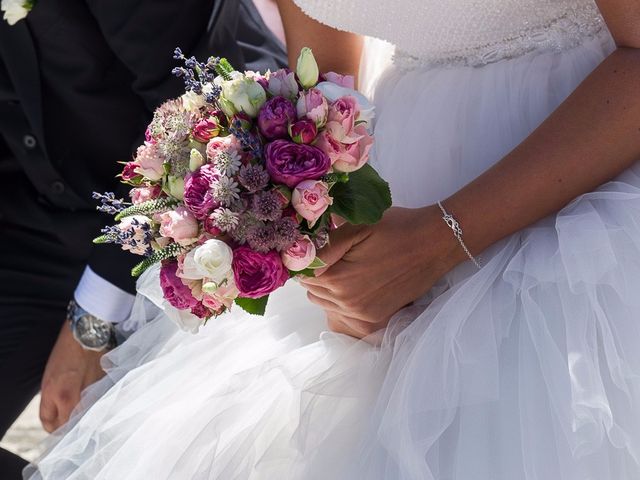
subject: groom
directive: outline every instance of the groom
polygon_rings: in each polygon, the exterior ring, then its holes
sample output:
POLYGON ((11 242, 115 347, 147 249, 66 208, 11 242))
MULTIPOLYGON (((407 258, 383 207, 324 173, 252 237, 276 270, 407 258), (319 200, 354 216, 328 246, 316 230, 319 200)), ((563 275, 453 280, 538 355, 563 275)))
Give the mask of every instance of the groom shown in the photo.
MULTIPOLYGON (((285 63, 284 49, 266 28, 251 0, 186 0, 179 2, 108 0, 38 0, 28 16, 12 25, 0 19, 0 366, 0 438, 42 385, 41 420, 48 431, 65 423, 83 388, 103 375, 98 362, 108 343, 98 332, 112 332, 112 324, 126 319, 133 302, 134 283, 128 273, 135 258, 114 247, 91 248, 91 239, 110 218, 97 215, 91 193, 117 190, 118 161, 129 161, 156 106, 181 92, 181 82, 171 76, 173 48, 180 46, 187 55, 205 58, 213 54, 227 57, 235 66, 256 69, 274 68, 285 63), (73 337, 65 310, 76 292, 70 314, 75 320, 73 337)), ((0 478, 18 478, 25 461, 0 449, 0 478)))

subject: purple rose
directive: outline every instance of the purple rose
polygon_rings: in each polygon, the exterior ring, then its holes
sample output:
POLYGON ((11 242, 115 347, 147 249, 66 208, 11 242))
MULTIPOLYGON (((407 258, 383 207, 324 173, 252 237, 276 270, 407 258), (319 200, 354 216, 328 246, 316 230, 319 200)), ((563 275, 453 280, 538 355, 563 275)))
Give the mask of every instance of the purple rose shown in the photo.
POLYGON ((160 272, 160 283, 163 293, 164 298, 174 307, 180 310, 186 310, 197 306, 198 302, 193 296, 189 287, 185 285, 182 281, 176 274, 178 267, 178 262, 171 262, 166 264, 162 265, 160 272))
POLYGON ((303 119, 296 122, 290 125, 289 129, 289 133, 294 142, 302 144, 309 144, 313 142, 317 135, 317 129, 316 124, 312 121, 307 119, 303 119))
POLYGON ((219 178, 219 175, 212 164, 206 164, 194 172, 186 179, 184 189, 184 203, 188 210, 199 220, 205 219, 213 210, 219 206, 213 196, 211 186, 213 182, 219 178))
POLYGON ((244 246, 234 250, 232 266, 236 285, 240 293, 238 296, 248 298, 259 298, 269 294, 284 285, 289 277, 288 270, 284 267, 279 253, 274 250, 264 253, 257 252, 248 247, 244 246))
POLYGON ((301 145, 285 140, 277 140, 268 144, 265 148, 265 153, 266 169, 274 182, 284 184, 293 189, 299 183, 304 180, 315 180, 319 179, 328 172, 331 166, 331 161, 327 155, 322 150, 310 145, 301 145))
POLYGON ((277 96, 267 101, 262 107, 258 115, 258 124, 260 131, 267 139, 271 140, 279 138, 286 138, 289 124, 296 121, 296 109, 291 101, 281 96, 277 96))

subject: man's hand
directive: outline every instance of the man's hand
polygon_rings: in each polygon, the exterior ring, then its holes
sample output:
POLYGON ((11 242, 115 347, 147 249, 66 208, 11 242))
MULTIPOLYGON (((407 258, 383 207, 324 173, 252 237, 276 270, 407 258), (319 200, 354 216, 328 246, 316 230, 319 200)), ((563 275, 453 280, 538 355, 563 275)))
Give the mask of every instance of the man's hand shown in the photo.
POLYGON ((104 352, 96 352, 83 349, 74 338, 67 322, 64 323, 56 343, 50 355, 43 377, 41 391, 40 418, 44 428, 47 432, 51 432, 58 428, 68 421, 71 412, 79 402, 81 392, 84 388, 102 378, 105 374, 100 365, 100 360, 104 352))

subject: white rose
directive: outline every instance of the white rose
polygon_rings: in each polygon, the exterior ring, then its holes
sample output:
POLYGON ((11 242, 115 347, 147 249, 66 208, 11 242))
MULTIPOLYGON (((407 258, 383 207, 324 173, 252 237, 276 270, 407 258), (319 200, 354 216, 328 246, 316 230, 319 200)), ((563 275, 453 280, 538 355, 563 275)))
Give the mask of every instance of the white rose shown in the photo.
POLYGON ((318 83, 319 75, 319 69, 311 49, 307 47, 302 49, 297 61, 297 65, 296 72, 302 86, 307 89, 313 87, 318 83))
POLYGON ((233 255, 233 251, 225 242, 215 239, 210 239, 194 250, 194 257, 195 267, 202 276, 208 278, 210 281, 218 284, 228 277, 231 270, 233 255))
POLYGON ((190 112, 199 112, 199 110, 207 105, 204 95, 206 93, 211 93, 213 90, 213 85, 210 83, 205 83, 203 86, 203 94, 202 94, 199 94, 192 91, 187 92, 181 96, 182 103, 184 109, 190 112))
POLYGON ((196 249, 193 249, 184 256, 181 272, 176 275, 185 280, 191 281, 192 280, 201 280, 205 277, 200 271, 195 261, 195 255, 196 249))
POLYGON ((243 77, 223 82, 222 87, 221 107, 229 117, 239 112, 243 112, 251 117, 255 118, 258 114, 260 108, 266 101, 266 93, 262 86, 253 79, 245 77, 243 77))
POLYGON ((29 12, 29 9, 25 8, 25 0, 2 0, 0 7, 4 13, 3 18, 10 24, 8 25, 13 25, 22 19, 26 17, 29 12))

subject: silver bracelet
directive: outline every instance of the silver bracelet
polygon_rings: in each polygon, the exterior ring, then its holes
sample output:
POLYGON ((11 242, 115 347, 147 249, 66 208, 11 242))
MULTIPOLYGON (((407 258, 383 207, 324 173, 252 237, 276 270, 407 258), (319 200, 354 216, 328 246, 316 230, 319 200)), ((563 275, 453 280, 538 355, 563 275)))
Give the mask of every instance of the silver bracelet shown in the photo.
POLYGON ((441 202, 437 202, 437 203, 443 215, 442 218, 445 222, 452 230, 456 238, 460 244, 466 254, 473 263, 478 269, 482 268, 480 261, 473 256, 465 244, 463 240, 463 232, 461 227, 458 221, 450 214, 446 211, 441 202))

